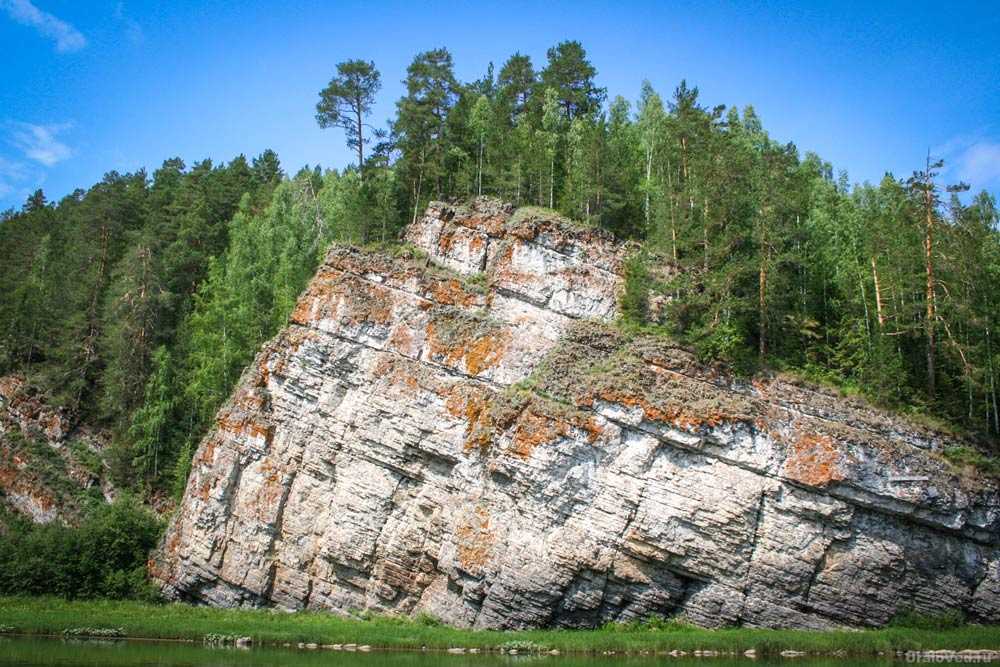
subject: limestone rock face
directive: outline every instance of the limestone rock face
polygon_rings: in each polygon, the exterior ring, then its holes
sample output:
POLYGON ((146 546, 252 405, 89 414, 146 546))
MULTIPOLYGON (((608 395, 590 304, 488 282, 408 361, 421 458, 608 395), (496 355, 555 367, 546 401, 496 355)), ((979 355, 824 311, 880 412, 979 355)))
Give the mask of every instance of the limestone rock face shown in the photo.
POLYGON ((950 443, 942 436, 852 401, 772 377, 742 383, 660 339, 624 335, 612 326, 625 251, 602 234, 481 199, 465 208, 434 203, 406 236, 421 252, 380 253, 334 248, 299 301, 290 325, 262 349, 196 454, 185 497, 150 568, 170 597, 218 605, 432 614, 450 624, 473 627, 591 626, 608 621, 677 613, 701 625, 817 627, 881 625, 902 609, 931 613, 960 608, 973 620, 1000 623, 1000 496, 994 484, 955 471, 938 453, 950 443))

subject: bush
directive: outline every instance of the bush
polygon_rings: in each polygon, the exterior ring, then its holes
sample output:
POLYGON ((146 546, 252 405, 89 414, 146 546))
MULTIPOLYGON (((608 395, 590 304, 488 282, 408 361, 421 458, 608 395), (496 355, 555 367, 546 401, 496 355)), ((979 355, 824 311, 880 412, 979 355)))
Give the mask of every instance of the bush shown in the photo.
POLYGON ((65 598, 156 599, 157 593, 148 582, 145 570, 148 554, 158 541, 161 525, 155 516, 130 496, 122 496, 111 504, 101 504, 92 508, 82 523, 75 528, 54 524, 40 525, 22 524, 0 537, 0 595, 54 595, 65 598))

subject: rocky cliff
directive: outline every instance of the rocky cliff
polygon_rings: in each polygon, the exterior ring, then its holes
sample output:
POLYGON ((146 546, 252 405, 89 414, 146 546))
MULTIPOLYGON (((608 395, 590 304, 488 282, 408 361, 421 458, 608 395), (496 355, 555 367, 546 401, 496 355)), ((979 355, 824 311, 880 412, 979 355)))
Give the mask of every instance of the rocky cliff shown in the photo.
POLYGON ((0 524, 4 523, 4 511, 13 511, 37 523, 46 523, 56 520, 71 523, 81 516, 83 495, 91 494, 111 501, 115 495, 103 454, 110 440, 109 434, 79 424, 65 411, 49 405, 21 375, 0 376, 0 524))
POLYGON ((811 627, 878 625, 905 609, 930 613, 961 609, 973 620, 1000 622, 1000 497, 996 485, 957 472, 939 455, 946 438, 859 403, 776 378, 741 382, 659 338, 625 335, 613 327, 624 250, 603 235, 530 210, 516 212, 485 198, 465 208, 435 203, 406 233, 412 249, 393 253, 334 248, 300 300, 288 327, 262 349, 196 454, 185 497, 150 568, 169 596, 208 604, 431 614, 451 624, 476 627, 584 626, 651 615, 681 615, 698 624, 811 627))

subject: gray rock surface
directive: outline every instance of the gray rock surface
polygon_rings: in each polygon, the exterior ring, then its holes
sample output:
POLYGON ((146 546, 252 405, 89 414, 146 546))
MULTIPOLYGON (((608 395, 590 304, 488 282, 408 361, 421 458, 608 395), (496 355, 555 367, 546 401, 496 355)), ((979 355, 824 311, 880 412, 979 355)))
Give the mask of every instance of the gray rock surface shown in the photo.
POLYGON ((587 626, 653 615, 681 615, 701 625, 812 627, 880 625, 904 609, 930 613, 961 609, 973 620, 1000 623, 1000 498, 995 484, 954 469, 939 455, 948 438, 857 402, 772 376, 742 383, 660 339, 624 335, 608 324, 615 314, 624 251, 604 235, 555 218, 513 212, 494 200, 481 199, 465 208, 434 203, 406 236, 421 251, 392 255, 334 248, 299 302, 289 326, 262 349, 197 452, 184 499, 150 568, 170 597, 218 605, 432 614, 448 623, 471 627, 587 626))

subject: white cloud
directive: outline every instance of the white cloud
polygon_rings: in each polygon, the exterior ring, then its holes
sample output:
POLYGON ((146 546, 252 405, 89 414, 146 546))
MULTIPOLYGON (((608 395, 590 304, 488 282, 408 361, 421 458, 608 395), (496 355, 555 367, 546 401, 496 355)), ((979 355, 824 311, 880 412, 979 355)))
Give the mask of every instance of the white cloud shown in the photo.
POLYGON ((1000 185, 1000 142, 980 141, 969 146, 959 155, 956 161, 956 173, 964 181, 979 187, 990 185, 1000 185))
POLYGON ((932 158, 939 157, 945 159, 945 176, 968 183, 975 190, 1000 186, 1000 142, 991 138, 984 133, 978 133, 974 135, 960 135, 931 150, 932 158))
POLYGON ((22 24, 36 29, 40 34, 54 40, 56 44, 56 50, 60 52, 70 52, 84 48, 88 41, 75 27, 53 15, 39 9, 29 0, 0 0, 0 7, 14 20, 22 24))
POLYGON ((57 135, 73 126, 69 123, 48 125, 41 125, 19 122, 11 122, 11 142, 28 158, 48 167, 52 166, 71 157, 73 152, 70 147, 58 140, 57 135))

